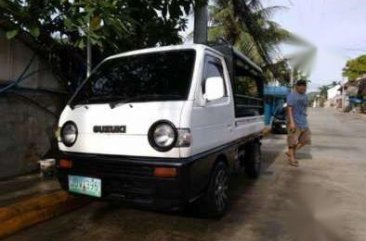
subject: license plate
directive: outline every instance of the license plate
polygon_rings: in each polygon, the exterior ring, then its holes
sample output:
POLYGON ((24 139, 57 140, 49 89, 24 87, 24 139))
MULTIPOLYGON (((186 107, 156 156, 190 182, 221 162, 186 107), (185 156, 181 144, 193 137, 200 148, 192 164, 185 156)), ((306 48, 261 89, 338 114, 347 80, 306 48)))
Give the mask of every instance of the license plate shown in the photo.
POLYGON ((287 128, 287 126, 285 125, 281 125, 282 128, 287 128))
POLYGON ((72 192, 76 193, 83 194, 95 197, 101 197, 101 179, 95 178, 86 177, 70 175, 69 174, 68 179, 69 191, 72 192))

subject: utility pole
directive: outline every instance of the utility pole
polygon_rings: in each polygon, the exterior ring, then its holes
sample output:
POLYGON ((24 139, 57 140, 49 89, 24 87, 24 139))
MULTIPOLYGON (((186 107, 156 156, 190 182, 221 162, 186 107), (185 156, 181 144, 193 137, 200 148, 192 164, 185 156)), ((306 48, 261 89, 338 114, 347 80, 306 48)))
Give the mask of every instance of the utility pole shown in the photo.
POLYGON ((206 5, 200 6, 196 6, 194 10, 194 43, 199 44, 206 44, 208 39, 208 8, 207 3, 206 5))
POLYGON ((90 20, 89 18, 89 22, 87 28, 88 28, 87 37, 87 57, 86 75, 87 79, 89 77, 91 73, 92 63, 92 46, 90 38, 90 34, 89 34, 91 26, 90 20))
POLYGON ((294 85, 294 70, 293 68, 289 63, 288 66, 290 77, 290 88, 292 89, 294 85))
POLYGON ((290 73, 290 79, 291 85, 293 88, 294 84, 294 70, 291 66, 290 73))
POLYGON ((90 38, 88 34, 87 41, 87 70, 86 77, 89 77, 91 72, 92 60, 92 48, 90 38))

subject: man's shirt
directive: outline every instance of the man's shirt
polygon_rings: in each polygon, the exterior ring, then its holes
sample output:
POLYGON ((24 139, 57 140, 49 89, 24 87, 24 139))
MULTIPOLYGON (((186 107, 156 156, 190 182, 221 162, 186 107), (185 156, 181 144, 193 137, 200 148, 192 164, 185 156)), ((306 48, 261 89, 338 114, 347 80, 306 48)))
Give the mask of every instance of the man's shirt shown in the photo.
POLYGON ((292 107, 293 112, 293 116, 295 124, 298 128, 308 128, 307 113, 308 99, 306 94, 300 94, 295 91, 294 91, 287 96, 287 105, 292 107))

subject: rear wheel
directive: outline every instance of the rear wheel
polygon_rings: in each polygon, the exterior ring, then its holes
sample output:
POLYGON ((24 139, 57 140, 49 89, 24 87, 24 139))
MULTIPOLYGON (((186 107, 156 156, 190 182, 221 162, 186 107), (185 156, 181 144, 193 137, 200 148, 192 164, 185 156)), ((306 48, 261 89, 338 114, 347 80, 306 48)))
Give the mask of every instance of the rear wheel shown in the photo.
POLYGON ((229 174, 227 166, 224 162, 221 161, 216 164, 212 173, 207 191, 202 201, 201 200, 200 211, 207 217, 220 217, 224 215, 227 210, 228 206, 228 196, 229 178, 229 174))
POLYGON ((248 145, 246 149, 245 166, 245 168, 246 174, 251 178, 255 179, 259 177, 261 170, 262 160, 261 149, 261 145, 259 141, 254 141, 248 145))

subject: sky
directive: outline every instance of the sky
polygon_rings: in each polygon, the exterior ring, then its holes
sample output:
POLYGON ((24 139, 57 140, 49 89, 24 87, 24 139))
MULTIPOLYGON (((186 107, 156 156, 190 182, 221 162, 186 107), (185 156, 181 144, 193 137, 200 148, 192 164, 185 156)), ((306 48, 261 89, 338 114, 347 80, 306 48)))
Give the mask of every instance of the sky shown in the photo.
POLYGON ((333 81, 342 81, 342 69, 345 65, 346 61, 359 55, 366 53, 366 0, 263 0, 263 5, 268 6, 279 5, 288 7, 287 9, 281 10, 274 15, 273 19, 286 29, 302 37, 313 44, 318 50, 310 78, 312 82, 309 88, 314 90, 322 85, 331 83, 333 81))
MULTIPOLYGON (((342 70, 348 60, 365 53, 366 55, 366 0, 262 0, 263 6, 272 6, 276 5, 285 6, 286 8, 275 13, 272 19, 288 30, 307 40, 317 48, 317 52, 310 78, 311 80, 310 90, 315 90, 320 86, 332 83, 332 81, 340 81, 343 79, 342 74, 342 70)), ((290 48, 283 48, 283 54, 291 54, 290 48)), ((192 18, 190 18, 190 26, 188 31, 192 31, 192 18)))

